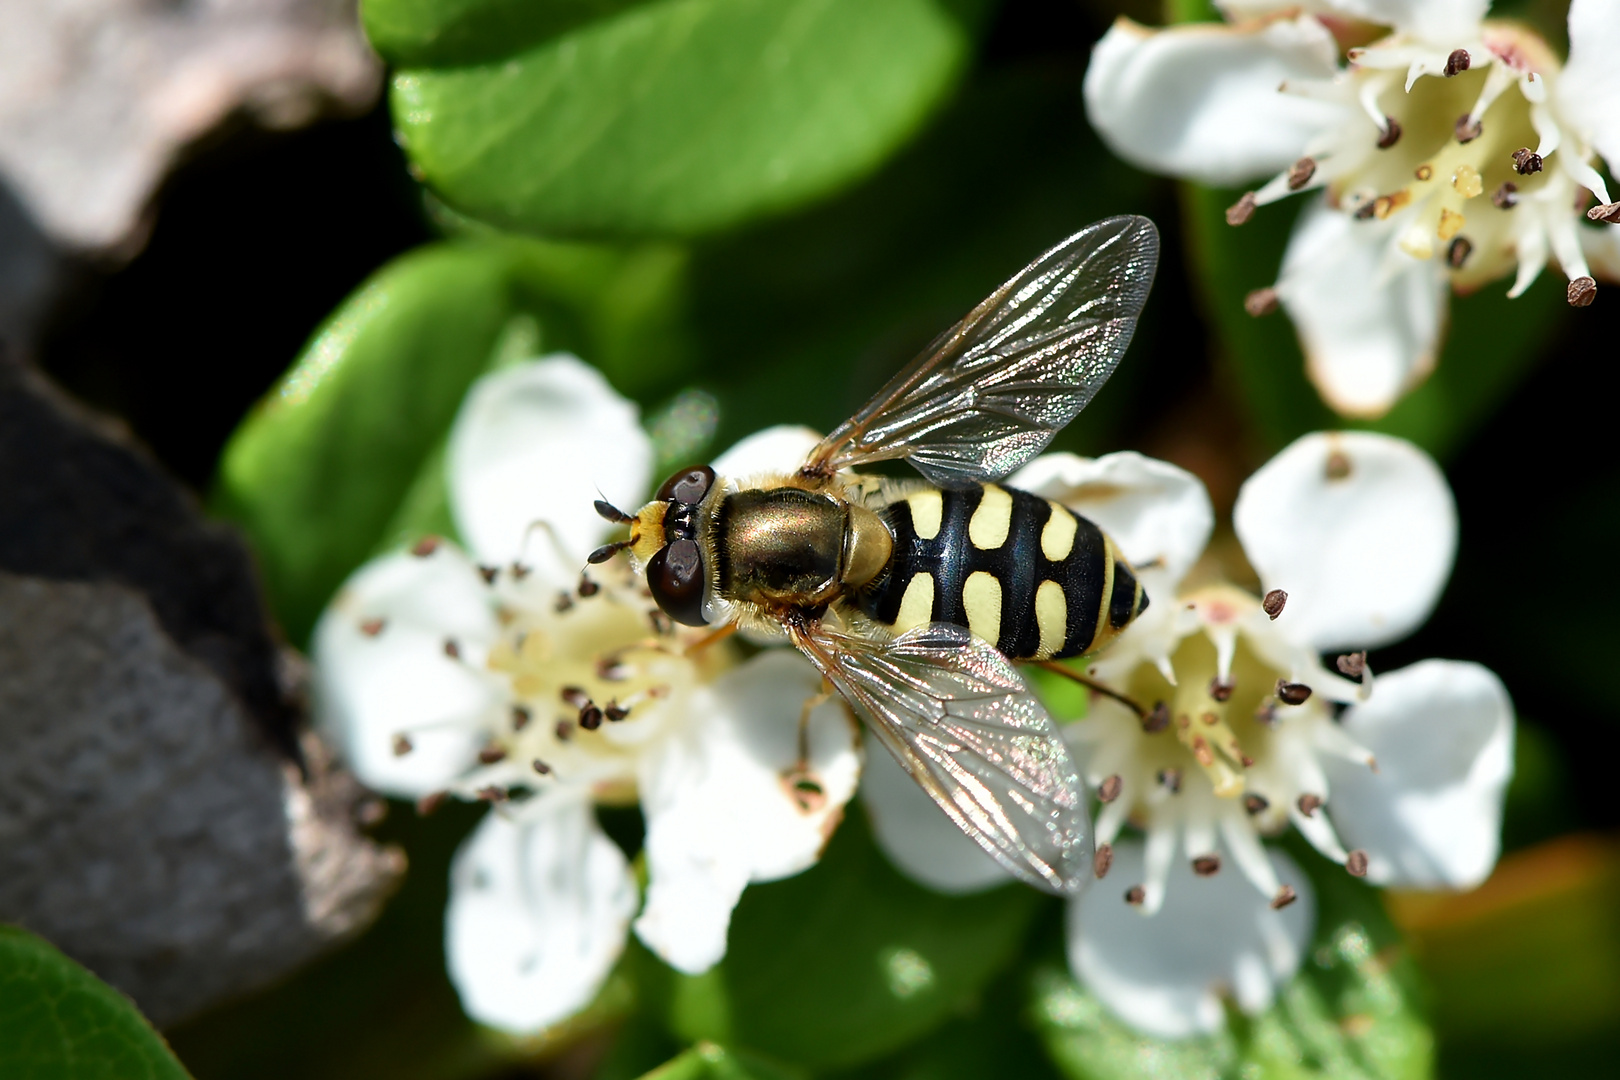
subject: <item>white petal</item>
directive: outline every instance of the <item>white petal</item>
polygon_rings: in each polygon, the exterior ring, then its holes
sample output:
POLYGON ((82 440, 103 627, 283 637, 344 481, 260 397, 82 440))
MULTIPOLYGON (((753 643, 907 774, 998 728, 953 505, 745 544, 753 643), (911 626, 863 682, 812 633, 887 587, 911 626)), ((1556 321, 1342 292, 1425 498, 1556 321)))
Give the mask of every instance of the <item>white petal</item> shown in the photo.
POLYGON ((1288 79, 1325 79, 1334 75, 1336 50, 1331 34, 1313 17, 1275 21, 1260 29, 1236 29, 1216 24, 1190 24, 1155 32, 1121 17, 1095 47, 1083 84, 1087 116, 1114 153, 1142 168, 1224 187, 1273 174, 1297 159, 1312 136, 1345 116, 1345 106, 1282 93, 1278 87, 1288 79))
POLYGON ((1568 19, 1570 48, 1568 61, 1559 80, 1557 90, 1560 115, 1568 120, 1590 142, 1612 167, 1620 169, 1620 68, 1614 61, 1620 54, 1620 8, 1611 0, 1571 0, 1568 19))
POLYGON ((1116 541, 1127 558, 1139 569, 1152 567, 1177 584, 1204 550, 1213 527, 1214 516, 1208 493, 1199 478, 1176 466, 1127 450, 1091 460, 1067 453, 1051 453, 1040 456, 1008 478, 1007 484, 1064 504, 1094 521, 1116 541))
POLYGON ((871 734, 867 735, 861 791, 877 844, 897 868, 922 885, 945 894, 970 894, 1016 880, 952 822, 871 734))
POLYGON ((827 700, 810 713, 809 764, 822 796, 806 808, 794 799, 788 775, 798 762, 798 725, 804 703, 820 691, 820 676, 796 653, 778 649, 758 655, 694 697, 694 724, 642 759, 641 802, 647 819, 646 854, 649 882, 646 906, 634 926, 639 937, 671 966, 695 975, 723 958, 731 912, 747 883, 790 876, 814 864, 855 789, 860 773, 860 754, 851 720, 838 700, 827 700))
POLYGON ((1430 659, 1381 677, 1369 701, 1351 707, 1344 716, 1345 731, 1376 755, 1378 772, 1335 759, 1322 760, 1330 779, 1329 813, 1346 847, 1365 849, 1369 855, 1369 878, 1379 883, 1421 888, 1472 888, 1487 877, 1498 855, 1504 791, 1512 773, 1514 730, 1512 702, 1499 679, 1489 670, 1471 663, 1430 659))
POLYGON ((609 527, 594 513, 593 504, 598 497, 631 509, 647 492, 652 461, 651 442, 639 426, 637 406, 620 397, 597 371, 571 356, 561 355, 508 367, 481 378, 469 391, 449 436, 447 465, 451 507, 458 528, 473 553, 486 564, 504 565, 522 557, 526 563, 544 562, 555 554, 545 535, 528 536, 531 524, 549 522, 566 556, 565 572, 572 576, 609 527))
POLYGON ((1307 372, 1328 404, 1344 415, 1378 417, 1432 369, 1445 320, 1448 285, 1440 259, 1419 260, 1397 253, 1390 262, 1391 223, 1358 220, 1319 201, 1302 214, 1287 249, 1277 291, 1297 330, 1307 359, 1307 372))
POLYGON ((1610 282, 1620 283, 1620 226, 1605 224, 1597 227, 1582 226, 1579 230, 1579 238, 1585 256, 1596 275, 1610 282))
POLYGON ((1403 32, 1444 50, 1468 44, 1478 39, 1482 20, 1489 6, 1489 0, 1327 0, 1327 5, 1339 13, 1403 32))
POLYGON ((793 472, 803 465, 812 450, 823 437, 807 427, 794 425, 778 425, 754 433, 741 440, 715 459, 712 465, 718 476, 743 479, 769 473, 793 472))
POLYGON ((637 899, 635 883, 623 853, 598 827, 590 801, 571 792, 540 795, 517 822, 490 812, 458 852, 452 867, 450 900, 446 912, 447 968, 467 1015, 484 1024, 514 1033, 531 1032, 562 1021, 591 1002, 622 951, 637 899))
POLYGON ((1289 597, 1278 624, 1293 640, 1309 643, 1319 650, 1376 647, 1406 636, 1429 616, 1449 575, 1457 544, 1456 508, 1444 475, 1426 453, 1407 441, 1366 431, 1305 435, 1279 453, 1242 485, 1234 510, 1234 528, 1265 589, 1282 588, 1289 597))
MULTIPOLYGON (((1230 992, 1245 1012, 1256 1014, 1271 1004, 1276 987, 1289 981, 1301 964, 1314 920, 1314 900, 1306 878, 1285 854, 1268 851, 1277 876, 1299 893, 1297 901, 1277 912, 1243 875, 1230 868, 1207 878, 1195 876, 1186 860, 1176 860, 1171 867, 1164 904, 1152 917, 1125 903, 1116 889, 1093 888, 1069 904, 1067 953, 1072 971, 1112 1011, 1137 1029, 1158 1037, 1179 1038, 1216 1032, 1225 1025, 1222 997, 1230 992)), ((1118 843, 1108 881, 1124 885, 1142 880, 1144 872, 1142 844, 1135 842, 1118 843)))
POLYGON ((382 557, 360 568, 342 587, 318 623, 313 640, 313 694, 315 722, 331 736, 348 765, 366 785, 388 794, 412 799, 441 789, 471 765, 485 740, 482 718, 504 699, 498 683, 479 669, 470 657, 495 638, 497 627, 488 592, 475 568, 458 549, 445 542, 426 558, 402 553, 382 557), (466 646, 461 661, 446 655, 447 638, 466 646), (402 755, 395 753, 396 736, 406 735, 413 749, 402 755))

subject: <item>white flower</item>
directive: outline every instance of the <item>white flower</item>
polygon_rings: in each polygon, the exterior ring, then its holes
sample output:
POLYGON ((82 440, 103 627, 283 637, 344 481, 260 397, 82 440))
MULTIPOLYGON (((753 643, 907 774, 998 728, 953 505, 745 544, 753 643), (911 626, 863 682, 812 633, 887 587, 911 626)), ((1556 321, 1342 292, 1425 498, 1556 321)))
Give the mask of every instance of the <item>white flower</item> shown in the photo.
POLYGON ((1326 189, 1300 218, 1275 287, 1250 295, 1250 310, 1259 314, 1281 302, 1299 330, 1311 377, 1330 405, 1346 415, 1379 416, 1432 369, 1446 319, 1446 287, 1465 293, 1514 271, 1511 297, 1522 293, 1554 257, 1569 280, 1569 302, 1584 307, 1596 295, 1591 269, 1620 281, 1620 235, 1578 221, 1591 191, 1601 203, 1587 214, 1595 221, 1620 222, 1620 214, 1593 162, 1620 162, 1620 5, 1608 0, 1573 0, 1569 12, 1570 57, 1563 65, 1543 40, 1521 25, 1484 20, 1486 0, 1229 0, 1223 6, 1236 25, 1190 24, 1154 32, 1122 18, 1098 43, 1085 79, 1085 95, 1091 123, 1118 155, 1142 167, 1220 186, 1270 179, 1228 211, 1228 221, 1240 225, 1260 206, 1301 190, 1326 189), (1343 67, 1332 28, 1361 19, 1394 31, 1368 47, 1351 49, 1343 67))
MULTIPOLYGON (((1142 710, 1096 695, 1086 717, 1065 730, 1102 805, 1097 818, 1098 870, 1122 888, 1092 888, 1071 903, 1071 966, 1111 1009, 1142 1030, 1169 1037, 1214 1030, 1221 1022, 1219 988, 1229 988, 1243 1007, 1256 1012, 1297 969, 1311 930, 1304 878, 1261 840, 1294 825, 1321 853, 1376 883, 1419 888, 1470 888, 1485 879, 1497 856, 1503 793, 1512 769, 1512 704, 1496 675, 1476 664, 1431 659, 1374 679, 1363 651, 1402 638, 1427 618, 1448 576, 1456 543, 1455 509, 1445 479, 1431 460, 1405 441, 1369 433, 1306 435, 1247 480, 1234 511, 1234 527, 1267 599, 1208 576, 1200 558, 1213 528, 1213 511, 1201 483, 1174 466, 1125 452, 1089 462, 1063 454, 1038 458, 1008 482, 1074 507, 1108 530, 1138 569, 1152 605, 1087 671, 1142 710), (1117 839, 1127 822, 1142 830, 1144 841, 1117 839), (1329 670, 1322 653, 1344 653, 1329 670)), ((899 866, 935 888, 964 891, 1003 881, 990 863, 930 827, 919 806, 874 756, 863 787, 880 841, 899 866)))
MULTIPOLYGON (((316 715, 363 782, 391 795, 415 799, 441 792, 491 801, 493 808, 456 856, 446 921, 448 968, 470 1016, 503 1030, 530 1031, 561 1021, 590 1002, 621 952, 639 899, 625 856, 596 823, 594 804, 642 803, 648 892, 634 929, 648 946, 681 971, 700 973, 723 957, 731 912, 746 884, 795 874, 813 864, 856 784, 861 760, 848 718, 835 703, 809 714, 807 763, 799 761, 799 719, 821 681, 798 655, 778 650, 739 664, 725 643, 687 652, 702 632, 669 625, 622 562, 579 572, 608 527, 592 510, 597 497, 633 504, 647 489, 653 453, 632 405, 617 396, 595 371, 568 356, 515 366, 484 378, 469 392, 448 443, 447 477, 454 520, 471 553, 441 540, 376 559, 352 575, 323 617, 315 635, 316 715)), ((746 443, 729 456, 742 469, 754 453, 746 443)))

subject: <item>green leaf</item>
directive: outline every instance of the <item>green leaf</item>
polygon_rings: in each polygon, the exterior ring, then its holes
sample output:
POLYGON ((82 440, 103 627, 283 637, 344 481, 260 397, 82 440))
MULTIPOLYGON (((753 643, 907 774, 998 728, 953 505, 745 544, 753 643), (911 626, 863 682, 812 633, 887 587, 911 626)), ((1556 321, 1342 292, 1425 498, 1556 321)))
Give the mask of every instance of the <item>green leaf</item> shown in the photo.
POLYGON ((644 1080, 801 1080, 802 1074, 780 1068, 742 1052, 730 1051, 713 1042, 701 1041, 674 1059, 644 1074, 644 1080))
POLYGON ((1100 1001, 1054 961, 1035 969, 1032 1012, 1053 1059, 1067 1076, 1082 1080, 1191 1080, 1236 1077, 1259 1080, 1422 1080, 1432 1074, 1433 1038, 1416 1007, 1415 969, 1381 907, 1378 893, 1296 843, 1290 843, 1297 861, 1311 873, 1318 901, 1318 924, 1313 946, 1300 972, 1265 1013, 1249 1019, 1231 1008, 1228 1027, 1215 1035, 1181 1040, 1158 1040, 1140 1034, 1109 1014, 1100 1001))
POLYGON ((493 366, 546 350, 571 350, 595 361, 622 387, 660 395, 677 385, 686 364, 679 323, 685 256, 673 248, 653 246, 629 250, 484 237, 427 246, 397 259, 375 274, 328 319, 281 381, 244 421, 223 453, 215 508, 247 529, 258 551, 270 598, 290 640, 303 642, 325 602, 347 574, 379 548, 428 531, 451 533, 442 472, 442 444, 468 385, 493 366))
POLYGON ((853 804, 816 868, 784 881, 749 887, 732 918, 726 961, 707 976, 673 977, 665 1002, 671 1028, 684 1040, 710 1039, 806 1067, 823 1068, 855 1064, 892 1051, 931 1030, 958 1011, 1014 958, 1031 920, 1046 898, 1022 885, 1010 885, 972 896, 949 898, 917 886, 892 869, 873 843, 862 812, 853 804))
POLYGON ((364 29, 373 46, 395 66, 473 63, 502 57, 588 22, 636 5, 637 0, 424 0, 362 0, 361 13, 364 29))
MULTIPOLYGON (((562 235, 696 234, 802 204, 867 173, 912 133, 949 92, 969 56, 968 21, 942 0, 656 0, 580 26, 521 51, 524 33, 508 38, 491 31, 488 50, 505 58, 481 64, 402 68, 393 81, 393 112, 403 143, 421 178, 456 209, 499 226, 562 235)), ((406 13, 428 10, 419 0, 372 0, 367 24, 387 42, 410 36, 383 28, 416 24, 406 13)), ((507 10, 516 6, 462 2, 457 10, 507 10)), ((443 33, 470 23, 451 19, 443 33)))
POLYGON ((132 1002, 46 942, 18 928, 0 925, 0 1075, 10 1080, 184 1080, 188 1074, 132 1002))
POLYGON ((1494 283, 1471 295, 1451 298, 1449 326, 1435 371, 1380 419, 1368 421, 1338 417, 1323 402, 1305 375, 1304 359, 1292 327, 1284 313, 1256 319, 1245 312, 1242 300, 1252 290, 1274 283, 1302 199, 1265 207, 1240 229, 1225 224, 1224 212, 1242 192, 1183 185, 1183 215, 1188 235, 1189 261, 1195 271, 1207 317, 1220 338, 1223 356, 1248 404, 1253 425, 1272 450, 1311 430, 1351 428, 1377 430, 1409 439, 1443 460, 1458 450, 1528 376, 1565 305, 1561 288, 1549 272, 1518 300, 1507 299, 1505 282, 1494 283))

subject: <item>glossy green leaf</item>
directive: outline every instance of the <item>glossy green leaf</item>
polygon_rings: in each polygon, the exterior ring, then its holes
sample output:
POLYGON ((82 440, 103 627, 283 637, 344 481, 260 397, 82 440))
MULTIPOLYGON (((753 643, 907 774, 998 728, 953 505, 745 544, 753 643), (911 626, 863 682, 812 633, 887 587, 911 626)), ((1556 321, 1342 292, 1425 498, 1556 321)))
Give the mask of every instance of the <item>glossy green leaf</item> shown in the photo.
POLYGON ((472 63, 502 57, 588 22, 632 6, 641 0, 362 0, 361 15, 364 29, 373 46, 396 66, 472 63))
POLYGON ((1495 283, 1471 295, 1451 298, 1449 326, 1435 371, 1378 421, 1342 419, 1325 406, 1305 375, 1304 360, 1291 325, 1283 312, 1256 319, 1244 310, 1243 301, 1248 292, 1274 283, 1301 199, 1265 207, 1240 229, 1225 224, 1224 212, 1242 193, 1185 185, 1183 205, 1192 263, 1196 270, 1206 313, 1220 338, 1223 355, 1245 398, 1253 424, 1273 450, 1307 431, 1335 428, 1363 428, 1406 437, 1444 460, 1459 449, 1528 375, 1566 306, 1557 276, 1548 272, 1525 294, 1514 301, 1505 297, 1506 282, 1495 283))
MULTIPOLYGON (((963 68, 971 44, 968 23, 943 0, 657 0, 577 27, 552 39, 484 64, 403 68, 393 79, 393 111, 404 145, 422 179, 456 209, 502 227, 575 235, 695 234, 801 204, 868 172, 912 133, 948 92, 963 68)), ((389 24, 396 4, 375 0, 368 8, 368 25, 389 24)))
POLYGON ((131 1001, 41 939, 15 927, 0 925, 0 1077, 15 1080, 185 1080, 187 1073, 131 1001))
POLYGON ((724 964, 703 977, 674 977, 666 1000, 670 1026, 685 1040, 710 1039, 812 1069, 850 1065, 888 1053, 933 1029, 963 1007, 1015 957, 1031 919, 1046 899, 1021 884, 966 897, 945 897, 914 884, 897 873, 874 846, 860 809, 854 805, 814 869, 784 881, 750 887, 734 913, 724 964))
POLYGON ((1272 1007, 1258 1017, 1245 1017, 1231 1008, 1228 1027, 1215 1035, 1182 1040, 1158 1040, 1144 1036, 1110 1015, 1101 1002, 1056 962, 1039 967, 1034 975, 1032 1011, 1053 1060, 1073 1080, 1213 1080, 1232 1076, 1264 1080, 1423 1080, 1433 1072, 1433 1037, 1417 1009, 1414 968, 1380 906, 1377 893, 1321 859, 1302 850, 1295 857, 1310 869, 1316 888, 1320 916, 1313 947, 1299 975, 1281 991, 1272 1007))
POLYGON ((440 464, 443 441, 469 384, 493 365, 559 348, 595 360, 620 387, 657 394, 675 385, 684 368, 677 322, 684 256, 671 248, 650 247, 628 251, 487 237, 428 246, 396 260, 374 275, 329 318, 287 374, 238 429, 222 457, 215 508, 244 527, 256 545, 273 605, 290 639, 302 641, 335 587, 375 549, 422 531, 450 532, 440 464))

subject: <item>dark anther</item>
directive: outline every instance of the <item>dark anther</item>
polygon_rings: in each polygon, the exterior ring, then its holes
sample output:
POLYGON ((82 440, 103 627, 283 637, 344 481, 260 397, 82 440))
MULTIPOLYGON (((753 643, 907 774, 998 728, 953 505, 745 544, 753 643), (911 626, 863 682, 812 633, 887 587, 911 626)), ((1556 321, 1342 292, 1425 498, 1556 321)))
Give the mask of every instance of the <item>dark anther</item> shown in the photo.
POLYGON ((629 669, 619 660, 609 657, 598 659, 596 666, 596 676, 604 681, 613 682, 624 681, 629 675, 629 669))
POLYGON ((381 633, 387 622, 381 618, 372 618, 361 622, 359 628, 362 634, 369 637, 374 637, 381 633))
POLYGON ((1288 594, 1282 589, 1272 589, 1266 593, 1262 601, 1262 607, 1269 619, 1274 620, 1278 618, 1285 608, 1288 594))
POLYGON ((1311 697, 1312 690, 1309 686, 1301 683, 1293 683, 1279 678, 1275 691, 1276 697, 1286 704, 1291 705, 1301 705, 1311 697))
POLYGON ((1117 774, 1113 774, 1103 780, 1097 790, 1097 796, 1102 803, 1111 803, 1120 795, 1123 786, 1121 777, 1117 774))
POLYGON ((580 687, 574 686, 564 686, 560 691, 560 699, 565 703, 576 708, 582 708, 589 704, 591 699, 588 693, 580 687))
POLYGON ((1334 450, 1329 454, 1325 464, 1325 477, 1332 482, 1349 478, 1352 472, 1352 465, 1348 456, 1340 450, 1334 450))
POLYGON ((1458 236, 1453 238, 1448 248, 1447 259, 1449 266, 1453 269, 1462 269, 1472 251, 1472 243, 1466 237, 1458 236))
POLYGON ((673 632, 673 621, 668 615, 661 611, 652 611, 647 614, 652 632, 660 636, 667 636, 673 632))
POLYGON ((1290 885, 1282 885, 1271 901, 1270 905, 1273 910, 1279 910, 1293 903, 1297 898, 1297 892, 1290 885))
POLYGON ((1173 794, 1178 793, 1181 787, 1182 773, 1180 769, 1172 767, 1168 767, 1158 771, 1157 779, 1160 784, 1173 794))
POLYGON ((1464 114, 1459 117, 1454 126, 1454 135, 1459 143, 1466 144, 1478 138, 1482 133, 1482 122, 1472 118, 1470 114, 1464 114))
POLYGON ((416 810, 419 816, 429 816, 440 807, 447 797, 447 793, 443 791, 437 791, 421 797, 416 804, 416 810))
POLYGON ((1594 301, 1597 289, 1594 279, 1588 276, 1581 276, 1570 281, 1567 290, 1567 299, 1570 306, 1575 307, 1586 307, 1591 305, 1594 301))
POLYGON ((1170 725, 1170 707, 1161 701, 1153 706, 1153 710, 1142 721, 1142 730, 1151 735, 1156 735, 1170 725))
POLYGON ((443 651, 446 656, 452 659, 460 659, 460 650, 459 645, 453 638, 446 638, 443 644, 443 651))
POLYGON ((479 789, 474 793, 477 799, 493 804, 506 801, 509 796, 505 788, 495 785, 491 785, 479 789))
POLYGON ((417 557, 425 557, 434 553, 440 545, 441 541, 438 536, 428 535, 419 539, 411 548, 411 554, 417 557))
POLYGON ((1317 164, 1313 158, 1303 156, 1290 166, 1287 175, 1287 185, 1290 191, 1298 191, 1308 184, 1314 176, 1317 164))
POLYGON ((1307 817, 1313 816, 1314 812, 1322 806, 1324 801, 1319 795, 1307 793, 1299 796, 1296 804, 1303 815, 1307 817))
POLYGON ((1450 53, 1443 68, 1443 73, 1445 77, 1449 78, 1468 70, 1471 65, 1471 58, 1467 50, 1458 48, 1450 53))
POLYGON ((1221 860, 1219 855, 1212 854, 1197 857, 1192 860, 1192 867, 1196 875, 1203 877, 1213 876, 1221 869, 1221 860))
POLYGON ((1225 212, 1225 221, 1232 226, 1241 226, 1251 219, 1257 206, 1254 192, 1246 192, 1246 193, 1225 212))
POLYGON ((524 580, 531 572, 531 568, 519 562, 514 561, 511 565, 510 572, 515 580, 520 581, 524 580))
POLYGON ((1256 709, 1254 717, 1257 722, 1268 728, 1275 726, 1277 720, 1275 703, 1271 701, 1265 701, 1256 709))
POLYGON ((1096 847, 1093 865, 1095 877, 1101 879, 1105 877, 1111 866, 1113 855, 1113 850, 1111 844, 1105 843, 1099 843, 1096 847))
POLYGON ((1517 186, 1509 181, 1505 181, 1492 193, 1491 200, 1496 207, 1505 210, 1510 209, 1517 204, 1517 186))
POLYGON ((1274 288, 1267 287, 1250 291, 1244 299, 1244 309, 1251 317, 1262 317, 1273 313, 1279 308, 1279 296, 1274 288))
POLYGON ((1354 212, 1353 217, 1358 220, 1370 220, 1376 215, 1378 203, 1376 199, 1370 199, 1357 207, 1354 212))
POLYGON ((492 585, 496 579, 499 572, 499 567, 480 564, 478 567, 478 571, 486 585, 492 585))
POLYGON ((598 729, 602 725, 604 715, 601 709, 593 704, 588 704, 581 709, 578 722, 580 726, 586 730, 591 731, 598 729))
POLYGON ((594 508, 598 515, 610 522, 617 523, 626 523, 636 520, 634 516, 620 510, 604 500, 594 500, 594 508))
POLYGON ((574 725, 572 721, 565 719, 559 719, 556 723, 554 730, 555 736, 559 741, 567 741, 572 737, 574 729, 574 725))
MULTIPOLYGON (((1211 680, 1208 690, 1209 696, 1217 702, 1227 702, 1231 697, 1235 688, 1234 680, 1217 676, 1211 680)), ((1212 714, 1206 714, 1205 719, 1206 723, 1214 723, 1217 718, 1212 714)))
POLYGON ((1543 159, 1539 154, 1532 151, 1527 147, 1521 147, 1513 152, 1511 156, 1516 172, 1520 175, 1530 175, 1541 172, 1544 164, 1543 159))
POLYGON ((403 734, 396 734, 393 739, 392 744, 392 751, 395 756, 403 756, 411 752, 414 746, 409 737, 403 734))
POLYGON ((584 598, 592 597, 600 592, 600 585, 582 573, 576 590, 579 597, 584 598))
POLYGON ((543 775, 550 774, 552 770, 550 765, 540 759, 537 758, 532 761, 532 766, 536 773, 543 775))
POLYGON ((1239 759, 1242 766, 1245 769, 1253 767, 1255 763, 1255 759, 1246 754, 1242 754, 1239 759))
POLYGON ((522 731, 528 724, 532 717, 532 713, 527 707, 520 705, 514 705, 511 710, 511 723, 514 732, 522 731))
POLYGON ((554 603, 554 610, 558 613, 562 613, 571 609, 574 604, 574 599, 570 593, 560 591, 554 603))
POLYGON ((604 715, 609 722, 616 722, 625 719, 630 713, 630 709, 611 701, 608 706, 604 709, 604 715))
POLYGON ((1388 149, 1396 145, 1402 134, 1401 125, 1391 116, 1386 115, 1384 129, 1381 133, 1376 145, 1380 149, 1388 149))
POLYGON ((1269 801, 1264 797, 1256 793, 1246 793, 1243 798, 1243 804, 1247 814, 1254 815, 1262 813, 1269 808, 1269 801))
POLYGON ((1133 906, 1141 906, 1145 901, 1145 891, 1143 887, 1139 885, 1135 885, 1126 890, 1124 897, 1125 902, 1133 906))
POLYGON ((1349 852, 1345 865, 1346 869, 1352 876, 1363 877, 1367 874, 1369 858, 1367 852, 1361 849, 1356 849, 1349 852))
POLYGON ((1620 223, 1620 202, 1613 202, 1597 205, 1587 210, 1586 215, 1588 219, 1595 222, 1620 223))
POLYGON ((1335 666, 1345 676, 1359 680, 1366 670, 1366 651, 1358 651, 1358 652, 1340 655, 1335 659, 1335 666))
POLYGON ((479 762, 486 765, 498 763, 506 758, 507 752, 504 748, 492 744, 481 749, 478 754, 479 762))

